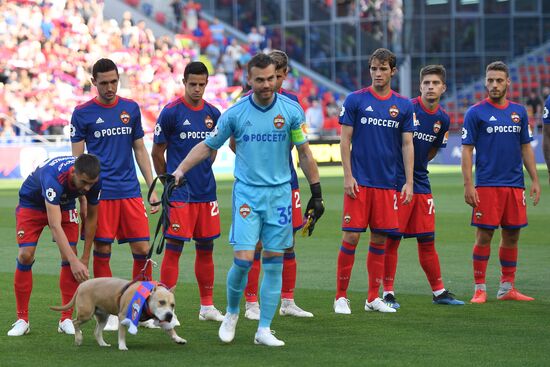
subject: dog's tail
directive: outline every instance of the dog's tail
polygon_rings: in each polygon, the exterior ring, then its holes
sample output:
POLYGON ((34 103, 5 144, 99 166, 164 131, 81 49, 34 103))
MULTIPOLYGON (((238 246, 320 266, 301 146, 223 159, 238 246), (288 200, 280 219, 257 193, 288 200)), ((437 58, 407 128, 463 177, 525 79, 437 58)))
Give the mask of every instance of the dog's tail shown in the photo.
POLYGON ((78 291, 78 287, 77 289, 71 300, 66 304, 62 306, 50 306, 49 308, 54 311, 64 311, 69 309, 73 307, 74 306, 78 291))

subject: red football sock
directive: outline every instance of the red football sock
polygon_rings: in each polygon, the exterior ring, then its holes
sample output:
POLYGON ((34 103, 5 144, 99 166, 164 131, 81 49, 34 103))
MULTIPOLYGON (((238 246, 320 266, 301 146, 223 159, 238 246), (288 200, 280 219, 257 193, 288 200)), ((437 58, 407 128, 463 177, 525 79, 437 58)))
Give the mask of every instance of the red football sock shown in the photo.
POLYGON ((369 249, 367 257, 367 267, 369 282, 368 297, 367 301, 371 302, 379 296, 379 290, 384 274, 384 252, 385 244, 376 244, 372 242, 369 242, 369 249))
POLYGON ((94 250, 93 253, 93 266, 94 278, 105 277, 112 277, 112 274, 109 263, 110 261, 111 253, 101 253, 94 250))
MULTIPOLYGON (((70 265, 68 261, 61 263, 59 283, 60 291, 61 291, 62 305, 69 303, 73 296, 78 286, 78 283, 74 277, 71 270, 70 265)), ((67 319, 71 319, 73 310, 73 308, 61 312, 61 321, 67 319)))
POLYGON ((152 280, 152 264, 149 263, 142 276, 142 271, 145 266, 147 262, 147 255, 143 254, 136 254, 132 253, 133 259, 132 279, 137 279, 135 278, 143 276, 143 280, 152 280))
POLYGON ((254 256, 254 260, 252 265, 248 273, 248 277, 247 284, 245 290, 245 296, 246 302, 258 302, 258 283, 261 266, 260 257, 261 259, 261 252, 255 252, 254 256))
POLYGON ((28 322, 29 318, 28 317, 29 302, 33 284, 32 271, 32 264, 27 264, 29 265, 22 264, 17 261, 17 265, 16 270, 14 276, 14 289, 16 300, 17 319, 22 319, 28 322))
POLYGON ((290 253, 285 253, 283 259, 282 282, 281 299, 294 299, 294 290, 296 283, 296 277, 297 265, 294 252, 290 253))
POLYGON ((475 284, 485 284, 486 271, 491 249, 490 246, 483 246, 474 245, 473 252, 473 264, 475 284))
POLYGON ((195 272, 200 294, 201 305, 205 306, 209 306, 213 305, 214 268, 213 256, 213 243, 203 245, 196 245, 195 272))
POLYGON ((517 247, 513 248, 499 247, 499 255, 501 266, 501 272, 502 270, 501 278, 501 282, 509 282, 513 284, 515 280, 515 275, 517 263, 518 249, 517 247))
POLYGON ((418 238, 418 251, 419 261, 423 269, 430 284, 432 291, 435 291, 444 289, 444 284, 442 280, 438 254, 435 248, 434 239, 433 235, 424 237, 418 238))
POLYGON ((392 292, 394 289, 394 279, 395 277, 398 259, 398 248, 400 244, 401 237, 393 236, 388 236, 385 245, 384 270, 384 275, 383 284, 384 292, 392 292))
POLYGON ((181 256, 183 248, 183 245, 178 245, 170 243, 166 243, 165 252, 162 262, 160 272, 160 281, 169 288, 173 288, 177 283, 179 275, 179 260, 181 256))
POLYGON ((343 297, 347 299, 347 291, 349 284, 350 279, 355 257, 355 253, 357 245, 353 245, 343 240, 339 251, 337 263, 337 284, 336 299, 343 297))

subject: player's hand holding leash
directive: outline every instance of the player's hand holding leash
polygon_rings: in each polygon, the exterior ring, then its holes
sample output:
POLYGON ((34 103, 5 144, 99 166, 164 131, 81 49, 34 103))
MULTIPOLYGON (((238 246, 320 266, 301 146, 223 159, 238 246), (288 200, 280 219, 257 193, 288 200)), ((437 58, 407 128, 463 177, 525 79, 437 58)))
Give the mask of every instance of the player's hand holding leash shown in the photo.
POLYGON ((310 184, 310 188, 312 196, 309 201, 307 205, 305 217, 306 219, 306 223, 302 229, 302 233, 305 237, 306 231, 310 237, 314 229, 316 223, 323 214, 325 210, 322 195, 321 187, 320 183, 310 184))

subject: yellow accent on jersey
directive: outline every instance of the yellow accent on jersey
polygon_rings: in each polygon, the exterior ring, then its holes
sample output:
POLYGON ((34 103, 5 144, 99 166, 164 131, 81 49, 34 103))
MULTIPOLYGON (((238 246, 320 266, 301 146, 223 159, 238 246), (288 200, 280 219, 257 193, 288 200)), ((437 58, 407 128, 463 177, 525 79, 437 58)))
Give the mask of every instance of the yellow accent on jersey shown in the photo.
POLYGON ((307 141, 306 137, 305 137, 304 133, 301 128, 300 129, 292 130, 291 131, 291 135, 292 143, 296 144, 297 145, 301 144, 307 141))

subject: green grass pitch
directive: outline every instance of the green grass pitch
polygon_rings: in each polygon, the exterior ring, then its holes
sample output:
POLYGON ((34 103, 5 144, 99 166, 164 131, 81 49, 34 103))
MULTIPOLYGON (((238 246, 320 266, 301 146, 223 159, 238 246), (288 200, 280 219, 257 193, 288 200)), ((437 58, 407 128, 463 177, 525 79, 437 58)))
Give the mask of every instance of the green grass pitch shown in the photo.
MULTIPOLYGON (((76 347, 72 336, 57 334, 58 315, 47 307, 61 302, 58 288, 59 253, 47 229, 42 235, 33 269, 34 285, 30 309, 31 333, 23 337, 7 337, 6 333, 15 319, 15 302, 12 285, 16 254, 14 209, 20 182, 0 181, 0 280, 4 285, 0 290, 0 366, 135 366, 139 365, 170 366, 366 366, 439 366, 504 365, 511 366, 546 365, 550 338, 550 237, 548 229, 550 214, 550 193, 545 172, 540 171, 544 194, 538 207, 528 207, 529 226, 521 232, 517 286, 523 292, 536 298, 533 303, 499 302, 495 299, 500 271, 498 260, 498 234, 494 237, 488 272, 488 292, 490 297, 487 304, 458 307, 432 305, 430 289, 418 262, 415 241, 411 239, 402 242, 395 287, 402 308, 395 314, 368 313, 363 310, 367 287, 365 263, 367 251, 367 235, 362 236, 350 285, 352 316, 335 315, 332 310, 335 287, 336 260, 341 241, 342 180, 339 168, 323 168, 321 172, 326 212, 311 238, 297 237, 298 282, 295 297, 299 305, 315 314, 314 319, 299 319, 276 316, 272 327, 287 345, 279 350, 253 345, 253 337, 257 324, 240 316, 235 342, 225 346, 217 337, 218 323, 198 321, 199 298, 194 276, 194 246, 186 246, 180 264, 180 277, 176 292, 177 312, 182 325, 178 330, 179 335, 189 340, 186 346, 177 345, 159 330, 140 329, 137 335, 127 337, 128 352, 118 352, 116 332, 106 332, 105 338, 112 348, 99 348, 92 334, 95 320, 84 325, 84 346, 76 347)), ((436 246, 439 253, 445 285, 460 299, 468 301, 472 295, 473 283, 471 256, 475 229, 469 225, 470 211, 463 200, 462 179, 457 169, 435 169, 431 176, 436 206, 436 246)), ((215 243, 216 282, 215 303, 222 311, 225 307, 225 279, 232 257, 227 241, 230 213, 232 181, 219 180, 218 195, 222 219, 222 236, 215 243)), ((115 276, 129 278, 131 271, 131 257, 127 246, 114 245, 111 263, 115 276)), ((309 197, 307 186, 302 179, 302 201, 305 206, 309 197)), ((155 254, 154 260, 160 264, 161 258, 155 254)), ((158 277, 158 267, 153 273, 158 277)))

